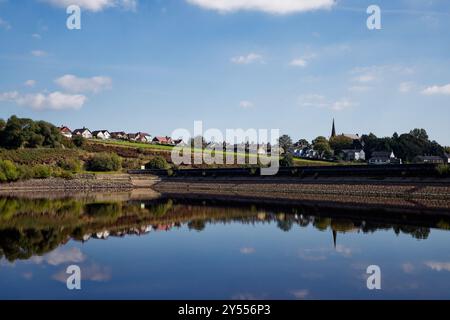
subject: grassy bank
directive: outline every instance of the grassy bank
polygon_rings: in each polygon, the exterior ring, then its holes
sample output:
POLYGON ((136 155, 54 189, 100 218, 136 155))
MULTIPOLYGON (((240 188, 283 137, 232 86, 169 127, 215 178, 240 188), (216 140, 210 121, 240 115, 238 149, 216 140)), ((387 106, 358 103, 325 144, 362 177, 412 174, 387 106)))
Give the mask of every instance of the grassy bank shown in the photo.
MULTIPOLYGON (((161 164, 157 169, 167 169, 174 168, 171 157, 172 146, 148 144, 114 140, 104 141, 91 139, 85 141, 79 146, 52 148, 21 148, 13 150, 0 149, 0 182, 7 182, 32 179, 42 179, 50 177, 59 177, 71 180, 76 173, 97 173, 111 172, 118 173, 130 170, 136 170, 151 163, 154 159, 158 159, 161 164)), ((293 158, 293 166, 323 166, 338 165, 336 163, 293 158)), ((205 164, 193 165, 176 166, 181 169, 200 168, 236 168, 250 165, 233 165, 219 164, 209 165, 205 164)), ((233 153, 218 151, 214 155, 220 157, 224 157, 232 155, 235 159, 239 156, 244 156, 247 164, 258 155, 251 154, 233 153)), ((191 156, 198 154, 201 150, 194 149, 191 156)), ((208 150, 204 152, 212 152, 208 150)))

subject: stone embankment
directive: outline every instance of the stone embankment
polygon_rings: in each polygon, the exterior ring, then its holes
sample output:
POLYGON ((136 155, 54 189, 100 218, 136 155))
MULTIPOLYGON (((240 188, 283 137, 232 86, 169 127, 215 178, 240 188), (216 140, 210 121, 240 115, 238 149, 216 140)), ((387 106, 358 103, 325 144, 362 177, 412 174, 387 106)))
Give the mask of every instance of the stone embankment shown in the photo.
POLYGON ((32 192, 45 191, 47 190, 72 191, 101 190, 116 191, 132 190, 138 188, 151 188, 155 183, 159 181, 159 178, 152 176, 134 176, 127 174, 78 174, 72 179, 51 178, 45 179, 36 179, 3 184, 0 184, 0 193, 23 192, 29 191, 32 192))
POLYGON ((198 194, 212 198, 216 197, 245 198, 260 199, 260 201, 275 201, 296 202, 300 201, 344 203, 355 203, 380 206, 394 206, 424 208, 450 209, 450 185, 428 185, 411 183, 395 184, 376 184, 322 183, 255 183, 247 182, 233 183, 197 181, 175 181, 168 179, 155 184, 153 190, 165 194, 191 195, 198 194))

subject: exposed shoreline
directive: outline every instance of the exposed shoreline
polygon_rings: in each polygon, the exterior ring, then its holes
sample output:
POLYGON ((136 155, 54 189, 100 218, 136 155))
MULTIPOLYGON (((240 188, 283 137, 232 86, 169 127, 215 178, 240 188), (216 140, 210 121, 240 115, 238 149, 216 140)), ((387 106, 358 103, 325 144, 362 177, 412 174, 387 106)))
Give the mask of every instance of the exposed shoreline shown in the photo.
POLYGON ((146 175, 114 174, 82 174, 71 180, 52 178, 40 180, 29 180, 0 185, 0 196, 38 196, 47 197, 58 193, 67 196, 83 193, 106 192, 112 196, 122 194, 141 194, 143 199, 150 193, 181 197, 199 197, 221 199, 236 199, 236 201, 258 201, 268 203, 323 203, 380 208, 384 207, 426 211, 442 211, 450 215, 450 184, 448 179, 417 179, 413 178, 401 179, 340 178, 328 179, 253 178, 244 179, 222 178, 162 178, 146 175))

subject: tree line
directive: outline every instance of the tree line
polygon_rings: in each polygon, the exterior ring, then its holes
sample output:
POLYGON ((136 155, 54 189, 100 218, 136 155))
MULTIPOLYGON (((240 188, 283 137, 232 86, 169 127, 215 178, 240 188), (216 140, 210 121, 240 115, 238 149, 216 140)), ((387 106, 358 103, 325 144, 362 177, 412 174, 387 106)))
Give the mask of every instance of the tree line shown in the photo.
POLYGON ((0 147, 8 149, 29 148, 47 147, 50 148, 59 148, 63 146, 71 146, 71 141, 63 137, 57 127, 50 123, 43 121, 34 121, 31 119, 23 118, 19 118, 16 116, 12 116, 6 121, 0 118, 0 147))
POLYGON ((334 158, 339 158, 343 150, 350 149, 363 149, 366 155, 366 158, 370 158, 374 152, 380 151, 393 152, 399 158, 407 162, 411 162, 417 156, 427 155, 444 157, 445 153, 450 153, 450 147, 441 146, 438 142, 430 139, 425 129, 419 129, 415 128, 408 133, 401 134, 395 133, 390 137, 378 137, 373 133, 362 135, 359 140, 355 140, 343 135, 339 135, 328 139, 324 136, 320 136, 310 142, 305 139, 301 139, 294 143, 288 135, 284 135, 279 139, 280 147, 285 150, 300 149, 312 149, 316 151, 321 158, 329 159, 334 158))

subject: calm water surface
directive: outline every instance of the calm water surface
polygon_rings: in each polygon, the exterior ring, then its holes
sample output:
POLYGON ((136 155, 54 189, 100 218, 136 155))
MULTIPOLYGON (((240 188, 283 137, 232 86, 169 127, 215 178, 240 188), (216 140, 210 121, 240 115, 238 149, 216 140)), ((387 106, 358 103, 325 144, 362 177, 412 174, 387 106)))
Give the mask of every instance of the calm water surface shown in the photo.
POLYGON ((439 216, 428 219, 406 219, 400 213, 387 218, 368 218, 357 210, 342 210, 338 212, 316 206, 279 207, 170 199, 166 197, 151 200, 101 199, 86 196, 81 198, 39 199, 0 198, 0 299, 264 299, 351 299, 450 298, 450 220, 439 216), (82 291, 69 291, 66 287, 66 267, 74 264, 80 266, 82 271, 82 291), (366 268, 370 265, 379 265, 382 271, 382 291, 369 291, 366 286, 366 268))

